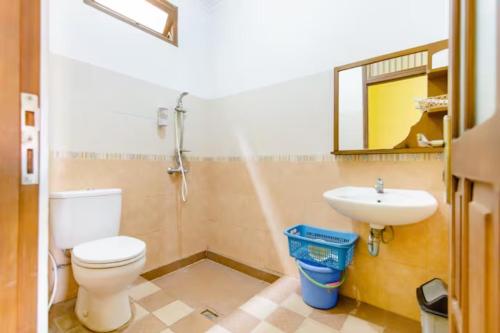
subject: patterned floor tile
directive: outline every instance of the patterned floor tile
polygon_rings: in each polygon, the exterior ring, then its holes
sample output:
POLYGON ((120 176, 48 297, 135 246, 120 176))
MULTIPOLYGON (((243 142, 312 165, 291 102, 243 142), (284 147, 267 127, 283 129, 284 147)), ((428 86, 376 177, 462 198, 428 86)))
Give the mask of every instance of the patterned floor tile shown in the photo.
POLYGON ((76 302, 76 298, 66 301, 57 303, 52 305, 49 312, 49 320, 53 321, 56 318, 66 314, 73 313, 74 311, 75 306, 76 302))
POLYGON ((209 260, 203 260, 194 264, 154 280, 152 282, 164 290, 176 299, 180 300, 194 308, 199 309, 208 307, 215 310, 218 314, 227 315, 268 286, 269 284, 227 267, 209 260))
POLYGON ((55 325, 59 331, 64 332, 65 332, 75 327, 80 326, 80 324, 74 312, 70 312, 70 313, 64 315, 56 318, 54 320, 55 325))
MULTIPOLYGON (((411 319, 396 315, 392 313, 362 302, 356 302, 356 306, 350 311, 347 313, 370 322, 382 327, 385 327, 384 333, 420 333, 421 331, 420 323, 411 319)), ((344 296, 341 300, 347 300, 344 296)), ((352 299, 351 302, 355 302, 352 299)))
POLYGON ((219 324, 221 326, 233 333, 248 333, 252 331, 260 322, 260 320, 247 313, 244 311, 238 309, 228 316, 220 321, 219 324))
POLYGON ((281 303, 281 306, 299 314, 305 317, 309 316, 312 312, 313 308, 304 303, 303 298, 297 295, 298 294, 293 293, 286 299, 281 303))
POLYGON ((297 328, 301 325, 305 318, 305 317, 296 313, 285 308, 280 307, 265 319, 269 323, 287 333, 291 333, 295 332, 297 328))
MULTIPOLYGON (((304 320, 304 321, 297 330, 296 333, 339 333, 339 331, 335 329, 323 324, 311 319, 308 318, 304 320)), ((357 333, 364 333, 366 332, 360 331, 356 332, 357 333)))
POLYGON ((86 328, 82 326, 77 326, 65 332, 66 333, 92 333, 92 331, 91 331, 86 328))
POLYGON ((161 290, 159 287, 152 283, 148 281, 147 281, 131 287, 128 291, 129 296, 133 298, 135 300, 139 300, 156 292, 161 290))
POLYGON ((151 312, 152 312, 175 301, 176 299, 171 296, 166 292, 164 290, 160 290, 148 296, 144 297, 137 301, 137 303, 138 303, 147 310, 151 312))
POLYGON ((175 333, 201 333, 205 332, 215 324, 203 316, 197 313, 191 313, 191 314, 181 319, 169 328, 175 333))
POLYGON ((219 325, 215 325, 210 328, 210 329, 205 332, 208 333, 232 333, 223 327, 219 325))
POLYGON ((278 307, 277 304, 265 298, 259 296, 255 296, 247 302, 240 307, 240 309, 246 312, 259 319, 263 320, 274 311, 278 307))
POLYGON ((133 320, 133 321, 137 321, 145 317, 149 314, 149 311, 148 311, 138 304, 136 303, 132 303, 131 308, 132 306, 133 320))
POLYGON ((282 277, 276 281, 270 286, 266 288, 258 294, 259 296, 270 299, 272 301, 278 304, 285 300, 289 295, 295 292, 300 285, 299 280, 291 277, 282 277))
POLYGON ((175 301, 153 312, 153 314, 167 325, 170 326, 179 320, 185 317, 194 311, 191 307, 180 301, 175 301))
POLYGON ((147 280, 144 278, 140 276, 135 280, 134 281, 133 283, 132 281, 132 286, 138 285, 144 283, 148 281, 149 280, 147 280))
POLYGON ((275 326, 264 321, 257 325, 252 331, 252 333, 286 333, 275 326))
POLYGON ((362 319, 349 315, 346 320, 340 332, 343 333, 357 333, 361 332, 366 333, 382 333, 385 329, 382 327, 362 319))
POLYGON ((348 315, 345 313, 338 313, 337 311, 327 310, 322 310, 314 309, 309 318, 313 319, 328 326, 332 327, 338 330, 342 328, 346 320, 348 315))
POLYGON ((131 324, 120 331, 122 333, 160 333, 168 327, 164 323, 154 316, 148 313, 147 315, 138 320, 134 320, 131 324))
MULTIPOLYGON (((133 321, 126 327, 117 331, 123 333, 203 333, 248 333, 252 332, 285 333, 420 333, 420 322, 399 316, 367 304, 341 296, 336 308, 328 310, 314 309, 304 303, 298 291, 300 281, 291 277, 284 277, 269 285, 224 266, 205 260, 157 279, 153 283, 140 278, 136 280, 128 291, 132 301, 133 321), (202 309, 211 308, 221 316, 212 322, 200 314, 202 309), (206 287, 209 280, 211 287, 206 287)), ((91 332, 80 324, 74 312, 75 299, 55 304, 49 312, 49 333, 86 333, 91 332)))

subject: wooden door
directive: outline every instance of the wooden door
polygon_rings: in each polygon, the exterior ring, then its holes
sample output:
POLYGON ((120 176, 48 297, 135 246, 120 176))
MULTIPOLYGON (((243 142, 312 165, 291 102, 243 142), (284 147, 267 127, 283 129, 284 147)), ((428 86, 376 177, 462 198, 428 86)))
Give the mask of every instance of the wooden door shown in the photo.
MULTIPOLYGON (((22 185, 21 174, 23 153, 21 149, 21 92, 39 95, 40 51, 40 5, 38 0, 10 0, 0 2, 0 323, 2 332, 35 332, 36 330, 38 218, 38 184, 22 185)), ((35 150, 31 150, 31 156, 26 155, 29 163, 28 172, 33 172, 31 168, 38 157, 35 150)), ((37 120, 29 118, 28 124, 34 124, 37 120)))
POLYGON ((450 103, 453 138, 451 148, 452 192, 451 250, 449 300, 450 333, 500 333, 500 113, 499 109, 500 85, 499 73, 500 63, 500 45, 498 39, 500 7, 499 1, 481 0, 451 0, 451 23, 450 103))

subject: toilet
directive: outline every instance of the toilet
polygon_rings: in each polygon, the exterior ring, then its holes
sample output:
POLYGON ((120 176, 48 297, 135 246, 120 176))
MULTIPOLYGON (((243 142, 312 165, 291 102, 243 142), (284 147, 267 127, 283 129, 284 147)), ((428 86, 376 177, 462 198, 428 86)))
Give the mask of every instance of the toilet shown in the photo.
POLYGON ((50 194, 50 223, 55 247, 71 250, 72 268, 75 279, 79 286, 75 310, 76 315, 83 325, 96 332, 106 332, 114 330, 126 324, 133 317, 127 291, 128 286, 137 278, 144 268, 146 257, 146 246, 144 242, 136 238, 118 235, 120 225, 122 193, 120 189, 96 189, 90 190, 55 192, 50 194))

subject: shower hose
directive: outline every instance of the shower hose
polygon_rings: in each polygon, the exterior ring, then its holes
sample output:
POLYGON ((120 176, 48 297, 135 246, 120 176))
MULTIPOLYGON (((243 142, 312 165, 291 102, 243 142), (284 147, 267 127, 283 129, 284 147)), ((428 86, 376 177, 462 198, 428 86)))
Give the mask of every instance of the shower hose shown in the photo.
POLYGON ((183 134, 184 126, 180 126, 179 123, 180 118, 183 117, 183 113, 176 110, 175 125, 175 132, 176 150, 182 179, 181 184, 181 189, 180 189, 182 201, 185 202, 187 201, 188 192, 188 188, 185 171, 183 163, 181 145, 180 141, 183 134))

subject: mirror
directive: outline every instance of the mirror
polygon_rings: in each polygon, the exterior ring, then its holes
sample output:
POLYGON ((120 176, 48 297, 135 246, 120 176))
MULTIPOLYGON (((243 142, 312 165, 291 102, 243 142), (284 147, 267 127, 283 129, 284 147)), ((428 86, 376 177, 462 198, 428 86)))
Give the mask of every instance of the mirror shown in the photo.
POLYGON ((447 114, 447 65, 446 58, 447 42, 446 40, 334 68, 335 81, 334 112, 335 127, 334 154, 386 153, 442 151, 443 141, 443 116, 447 114))

